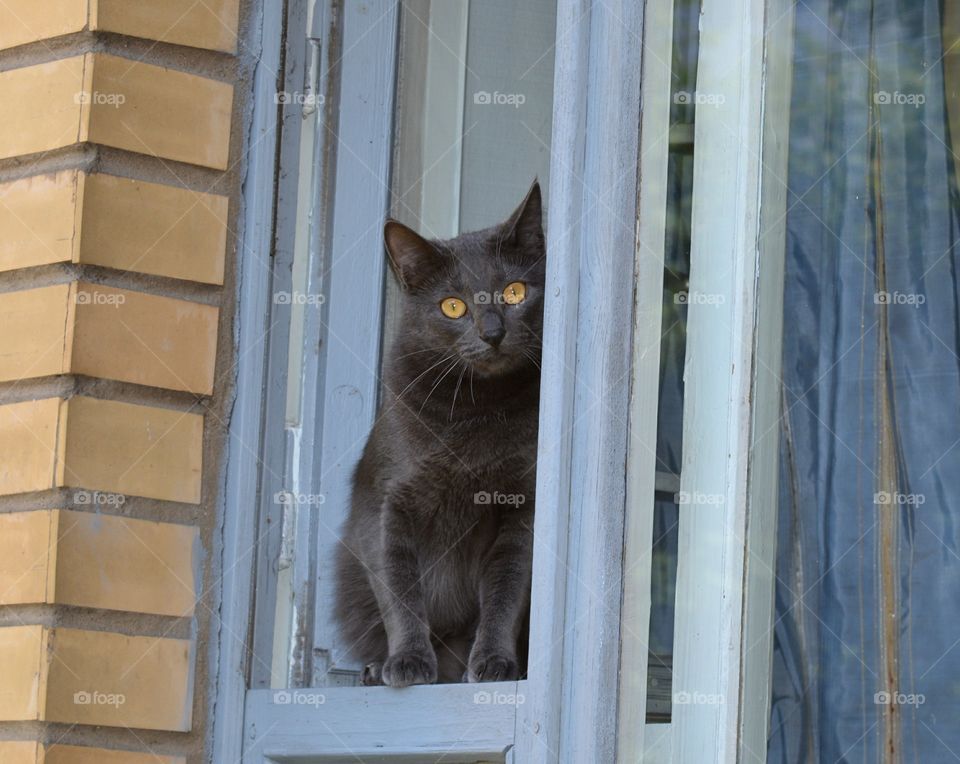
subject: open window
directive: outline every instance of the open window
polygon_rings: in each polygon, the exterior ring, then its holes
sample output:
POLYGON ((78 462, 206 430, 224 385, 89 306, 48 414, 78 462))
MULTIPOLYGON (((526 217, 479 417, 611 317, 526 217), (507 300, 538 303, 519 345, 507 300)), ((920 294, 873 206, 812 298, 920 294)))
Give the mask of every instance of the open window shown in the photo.
MULTIPOLYGON (((753 359, 775 364, 778 325, 757 319, 777 312, 782 244, 773 230, 759 281, 744 279, 756 261, 762 174, 748 152, 764 153, 764 45, 755 46, 734 66, 715 66, 749 35, 762 40, 768 2, 737 0, 738 13, 683 0, 602 3, 421 0, 335 3, 317 0, 266 13, 255 128, 260 139, 277 129, 279 152, 253 154, 238 379, 228 491, 233 512, 257 504, 257 522, 227 517, 225 605, 220 696, 228 722, 218 722, 218 760, 279 761, 602 761, 669 760, 670 752, 696 760, 688 735, 709 746, 719 715, 744 706, 732 682, 770 660, 741 654, 743 602, 769 584, 735 542, 748 532, 746 517, 776 485, 747 481, 748 466, 761 457, 737 422, 770 425, 770 383, 753 359), (537 175, 545 193, 548 258, 529 675, 517 683, 420 686, 400 690, 357 687, 358 670, 331 619, 333 553, 349 502, 349 480, 378 408, 382 351, 394 331, 394 291, 383 256, 382 222, 389 214, 429 235, 447 236, 501 220, 537 175), (721 708, 682 702, 685 694, 738 696, 721 708), (743 148, 701 139, 727 131, 743 139, 743 148), (728 195, 699 194, 716 177, 728 195), (704 577, 704 561, 720 556, 725 564, 704 577), (277 188, 259 182, 272 166, 277 188), (728 18, 749 19, 748 30, 737 29, 728 18), (742 217, 754 223, 752 231, 732 225, 742 217)), ((747 544, 762 545, 771 533, 757 513, 747 544)), ((757 625, 772 615, 759 607, 757 625)))

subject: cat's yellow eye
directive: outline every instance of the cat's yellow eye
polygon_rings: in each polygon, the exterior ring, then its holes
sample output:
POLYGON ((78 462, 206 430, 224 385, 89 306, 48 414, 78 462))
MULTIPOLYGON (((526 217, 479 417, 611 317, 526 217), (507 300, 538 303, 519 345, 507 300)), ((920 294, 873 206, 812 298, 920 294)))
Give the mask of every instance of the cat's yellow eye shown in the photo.
POLYGON ((457 298, 450 297, 443 300, 440 305, 443 314, 449 318, 454 319, 459 319, 466 313, 467 307, 465 302, 457 298))
POLYGON ((526 285, 522 282, 511 282, 503 291, 503 298, 505 303, 511 305, 515 305, 524 301, 526 294, 526 285))

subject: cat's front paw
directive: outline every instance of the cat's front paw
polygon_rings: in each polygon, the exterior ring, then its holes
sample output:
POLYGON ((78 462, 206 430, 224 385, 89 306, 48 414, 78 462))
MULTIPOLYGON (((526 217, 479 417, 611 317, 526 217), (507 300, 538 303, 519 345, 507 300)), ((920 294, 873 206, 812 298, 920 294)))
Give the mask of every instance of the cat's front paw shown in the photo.
POLYGON ((437 658, 431 647, 423 650, 411 650, 401 651, 390 656, 383 665, 381 674, 383 683, 391 687, 404 687, 416 684, 431 684, 437 681, 437 658))
POLYGON ((501 650, 492 649, 490 650, 474 650, 470 656, 467 677, 469 682, 513 681, 519 678, 519 664, 516 656, 501 650))

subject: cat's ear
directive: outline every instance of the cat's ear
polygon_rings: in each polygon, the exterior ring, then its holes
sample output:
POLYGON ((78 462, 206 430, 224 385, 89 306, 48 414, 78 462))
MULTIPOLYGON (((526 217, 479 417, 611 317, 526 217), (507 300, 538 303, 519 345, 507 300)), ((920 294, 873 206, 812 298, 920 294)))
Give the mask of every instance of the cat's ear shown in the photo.
POLYGON ((525 260, 537 260, 545 254, 544 236, 542 224, 542 205, 539 181, 535 179, 525 197, 518 207, 504 224, 505 240, 512 242, 525 260))
POLYGON ((384 242, 391 268, 404 289, 414 289, 428 280, 441 263, 441 257, 433 245, 411 229, 395 220, 389 218, 384 225, 384 242))

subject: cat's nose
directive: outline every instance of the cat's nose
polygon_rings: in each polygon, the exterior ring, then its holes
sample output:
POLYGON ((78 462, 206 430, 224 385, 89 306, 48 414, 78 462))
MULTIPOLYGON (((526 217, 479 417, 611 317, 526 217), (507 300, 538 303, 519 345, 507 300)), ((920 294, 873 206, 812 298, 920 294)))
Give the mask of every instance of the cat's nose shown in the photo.
POLYGON ((481 318, 479 335, 481 339, 488 344, 495 348, 498 347, 505 336, 506 332, 500 317, 493 313, 489 313, 481 318))

